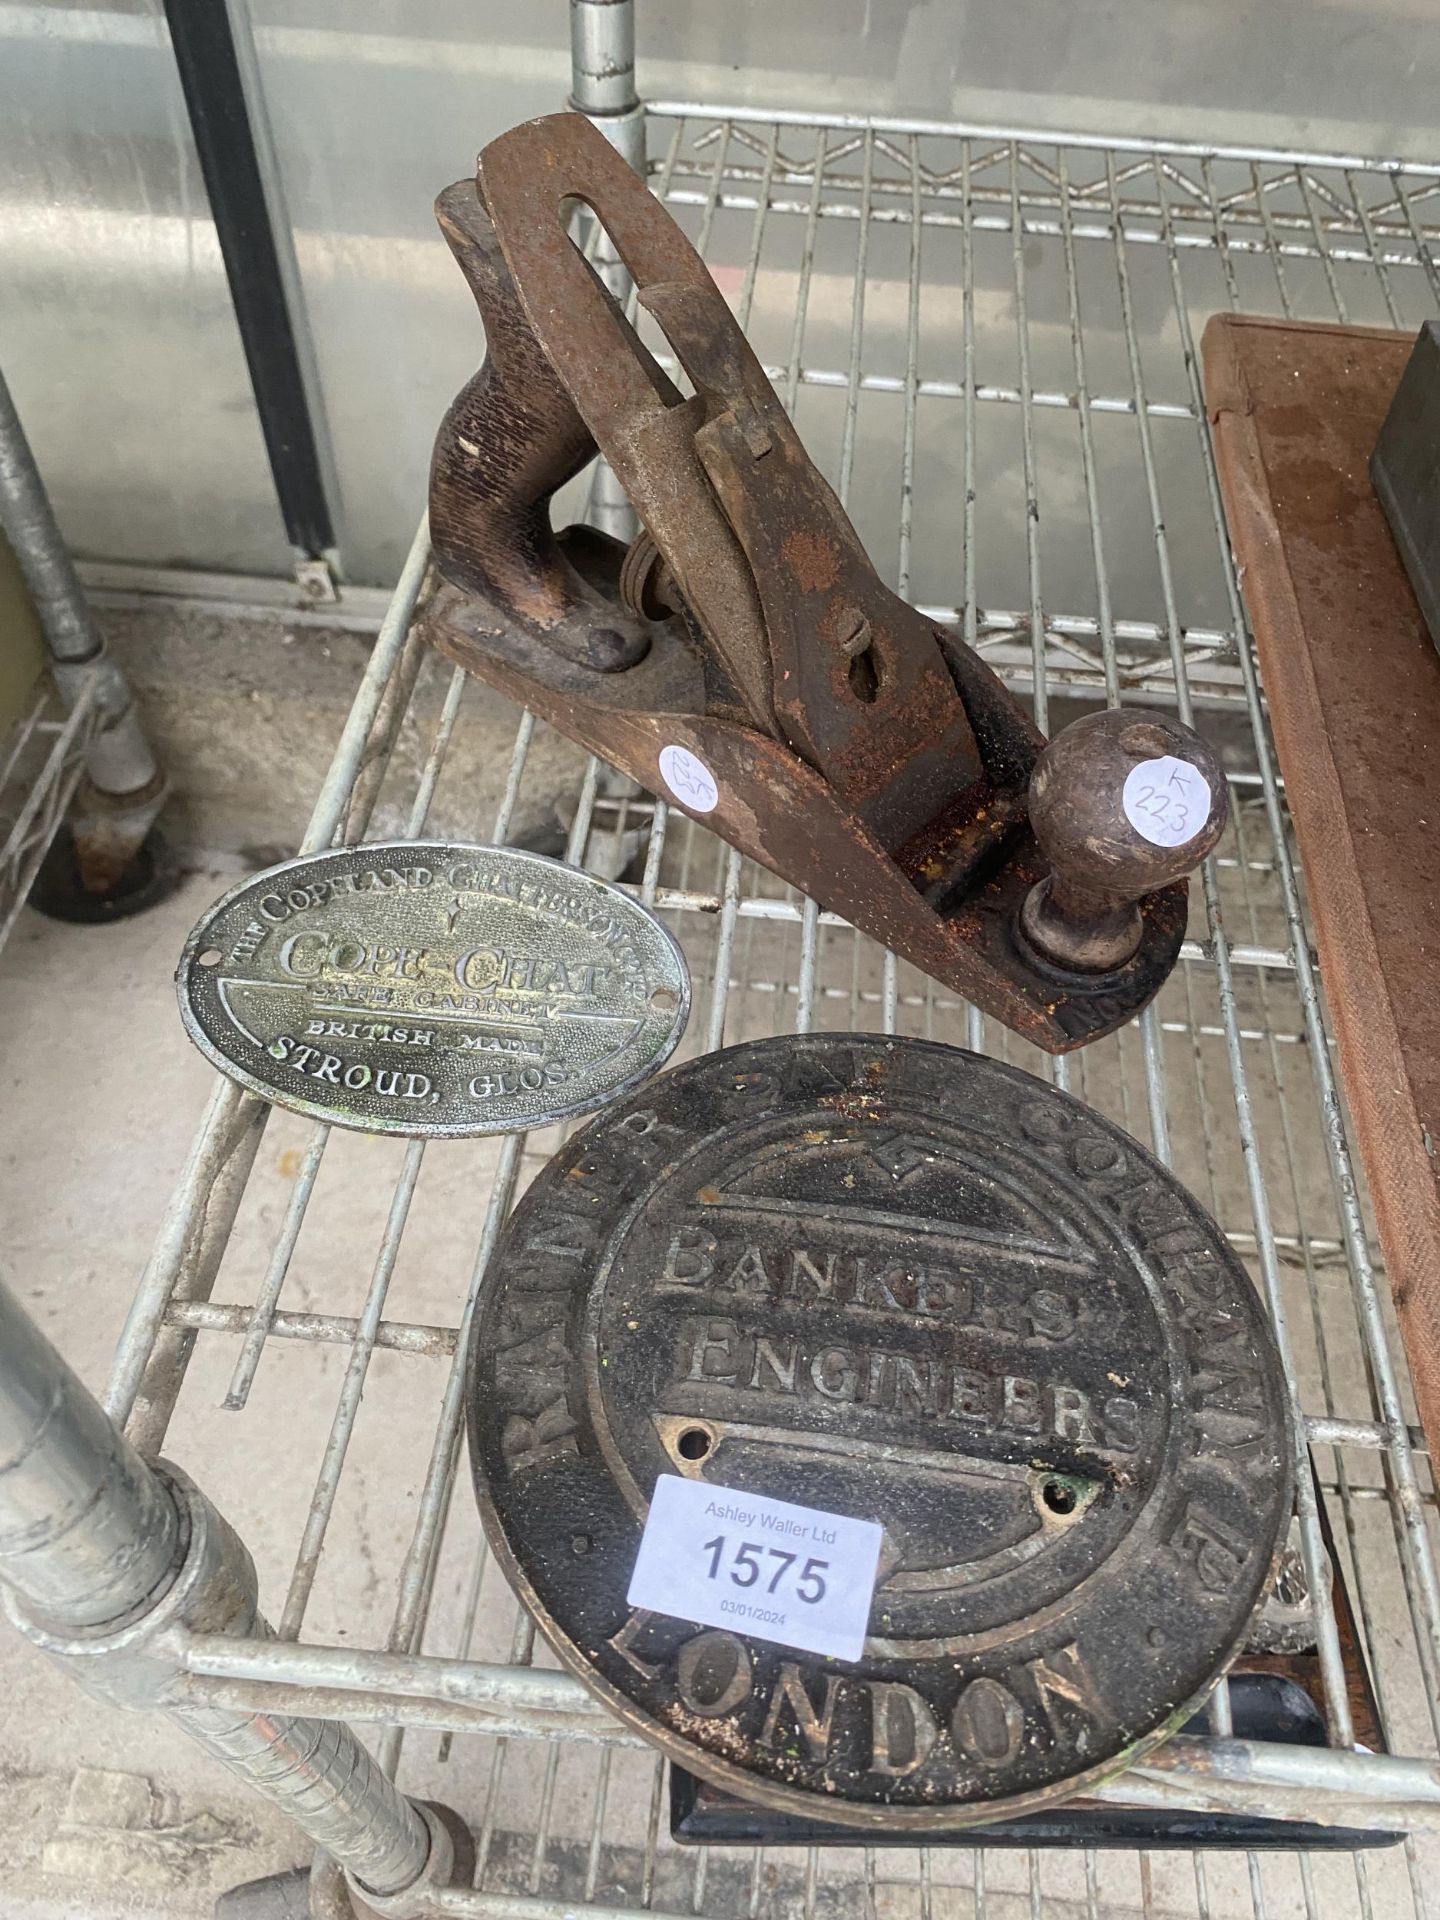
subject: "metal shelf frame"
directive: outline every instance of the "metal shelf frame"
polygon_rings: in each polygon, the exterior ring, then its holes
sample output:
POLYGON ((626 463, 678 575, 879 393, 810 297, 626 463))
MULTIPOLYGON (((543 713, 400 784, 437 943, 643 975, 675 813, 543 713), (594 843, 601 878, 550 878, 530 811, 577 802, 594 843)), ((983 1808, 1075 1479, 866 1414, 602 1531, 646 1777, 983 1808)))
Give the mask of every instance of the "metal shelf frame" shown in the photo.
POLYGON ((5 380, 0 372, 0 531, 12 550, 36 611, 44 642, 47 668, 24 711, 0 742, 0 946, 5 943, 48 849, 73 802, 77 861, 86 886, 97 891, 113 888, 144 841, 166 799, 167 787, 144 735, 127 683, 98 633, 71 557, 62 539, 40 474, 5 380))
MULTIPOLYGON (((621 835, 649 825, 641 893, 684 941, 697 987, 689 1048, 819 1025, 920 1033, 1003 1054, 1106 1108, 1177 1168, 1221 1219, 1263 1290, 1285 1356, 1371 1666, 1390 1753, 1357 1752, 1311 1477, 1299 1477, 1300 1537, 1319 1607, 1329 1751, 1234 1741, 1224 1686, 1213 1699, 1210 1740, 1176 1739, 1101 1793, 1116 1804, 1208 1808, 1407 1832, 1403 1848, 1345 1860, 1249 1855, 1223 1893, 1221 1866, 1086 1852, 1068 1863, 967 1850, 682 1854, 661 1837, 661 1762, 655 1757, 643 1838, 623 1848, 606 1823, 613 1764, 634 1742, 571 1677, 554 1670, 488 1562, 462 1461, 463 1360, 478 1291, 528 1162, 554 1138, 509 1136, 482 1157, 489 1191, 474 1247, 456 1250, 456 1313, 443 1324, 386 1315, 426 1146, 406 1148, 370 1273, 343 1314, 287 1303, 311 1198, 324 1178, 328 1131, 311 1125, 259 1279, 227 1295, 225 1252, 270 1113, 254 1095, 218 1080, 127 1320, 105 1405, 147 1459, 160 1454, 197 1351, 224 1344, 234 1369, 208 1431, 243 1450, 251 1385, 274 1349, 316 1362, 307 1393, 331 1396, 334 1412, 272 1638, 175 1632, 176 1699, 187 1707, 304 1714, 376 1727, 382 1768, 402 1768, 406 1729, 490 1742, 474 1889, 431 1896, 449 1914, 828 1912, 974 1913, 1144 1911, 1415 1915, 1433 1912, 1440 1814, 1440 1614, 1435 1493, 1349 1141, 1255 662, 1221 509, 1196 355, 1202 318, 1224 305, 1416 326, 1440 301, 1440 169, 1372 159, 821 114, 776 114, 676 100, 644 108, 653 188, 689 227, 866 537, 900 588, 984 651, 1050 726, 1058 699, 1159 701, 1223 734, 1233 771, 1233 826, 1195 888, 1191 936, 1174 979, 1138 1025, 1067 1062, 1048 1062, 664 806, 625 791, 592 759, 574 795, 566 858, 612 868, 621 835), (304 1628, 376 1352, 401 1356, 435 1415, 383 1634, 363 1646, 308 1640, 304 1628), (519 1742, 549 1743, 520 1815, 506 1799, 519 1742), (588 1768, 584 1831, 568 1832, 561 1757, 588 1768), (475 1643, 509 1624, 509 1658, 476 1658, 475 1643), (936 440, 953 465, 926 478, 936 440), (925 584, 951 570, 950 602, 925 584)), ((452 738, 484 691, 425 657, 414 620, 428 581, 424 526, 415 540, 300 849, 361 840, 378 806, 418 837, 435 809, 452 738), (420 685, 444 692, 424 755, 394 754, 420 685)), ((472 829, 500 842, 514 823, 538 726, 523 717, 497 812, 472 829)))
POLYGON ((53 688, 42 680, 0 747, 0 881, 0 949, 5 944, 42 861, 84 775, 88 751, 103 722, 98 683, 91 678, 82 687, 67 713, 53 688))

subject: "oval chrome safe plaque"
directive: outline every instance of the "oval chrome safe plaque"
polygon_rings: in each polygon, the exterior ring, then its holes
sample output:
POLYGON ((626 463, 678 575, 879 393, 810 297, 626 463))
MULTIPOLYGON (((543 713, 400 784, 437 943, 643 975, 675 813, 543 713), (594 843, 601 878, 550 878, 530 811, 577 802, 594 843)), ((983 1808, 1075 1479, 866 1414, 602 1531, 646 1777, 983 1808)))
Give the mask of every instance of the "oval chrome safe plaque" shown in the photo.
POLYGON ((689 977, 679 946, 654 915, 616 887, 584 871, 517 849, 434 842, 393 842, 337 849, 274 866, 232 890, 206 915, 188 938, 176 974, 182 1017, 192 1040, 222 1071, 273 1102, 344 1127, 409 1135, 466 1136, 534 1128, 603 1105, 663 1064, 683 1033, 689 1009, 689 977))
POLYGON ((663 1074, 591 1122, 539 1174, 512 1215, 489 1267, 471 1344, 467 1390, 472 1458, 485 1527, 502 1565, 562 1657, 616 1713, 706 1780, 777 1810, 894 1830, 962 1826, 1025 1812, 1115 1774, 1185 1721, 1247 1637, 1291 1514, 1292 1452, 1286 1385, 1262 1303, 1224 1234, 1169 1171, 1097 1111, 1013 1068, 944 1046, 900 1038, 818 1035, 740 1045, 663 1074), (883 1528, 865 1641, 858 1660, 804 1652, 749 1623, 793 1606, 787 1571, 795 1543, 764 1512, 775 1501, 883 1528), (655 1486, 664 1474, 714 1489, 700 1556, 677 1562, 676 1595, 713 1580, 729 1628, 630 1605, 630 1581, 655 1486))

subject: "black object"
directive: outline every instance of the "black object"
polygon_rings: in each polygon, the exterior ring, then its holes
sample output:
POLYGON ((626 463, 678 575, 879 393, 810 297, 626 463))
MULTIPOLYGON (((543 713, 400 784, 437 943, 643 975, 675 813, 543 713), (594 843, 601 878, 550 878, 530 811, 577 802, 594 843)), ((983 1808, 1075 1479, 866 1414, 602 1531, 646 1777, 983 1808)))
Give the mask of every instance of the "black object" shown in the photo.
POLYGON ((879 1834, 974 1826, 1070 1798, 1151 1748, 1197 1708, 1244 1643, 1290 1516, 1290 1439, 1283 1378, 1260 1300, 1222 1233, 1172 1175, 1096 1111, 1014 1068, 948 1047, 888 1036, 812 1035, 735 1046, 658 1076, 608 1109, 549 1162, 512 1216, 487 1276, 469 1353, 470 1446, 485 1529, 505 1572, 563 1658, 620 1717, 703 1777, 788 1816, 844 1820, 879 1834), (704 1483, 743 1539, 750 1493, 883 1523, 884 1539, 865 1648, 856 1660, 828 1660, 746 1632, 738 1602, 715 1610, 734 1630, 632 1608, 626 1595, 650 1493, 662 1473, 704 1483))
MULTIPOLYGON (((1326 1827, 1241 1815, 1077 1805, 1070 1802, 1007 1821, 957 1831, 939 1827, 929 1832, 902 1831, 882 1837, 885 1846, 1090 1847, 1105 1849, 1172 1847, 1189 1849, 1305 1849, 1348 1850, 1396 1845, 1402 1834, 1326 1827)), ((704 1781, 672 1762, 670 1770, 671 1832, 677 1843, 694 1844, 857 1846, 876 1844, 874 1831, 778 1813, 745 1802, 704 1781)), ((1307 1693, 1292 1680, 1268 1674, 1231 1674, 1230 1695, 1236 1737, 1322 1747, 1327 1744, 1321 1715, 1307 1693)), ((1185 1734, 1206 1734, 1209 1729, 1202 1714, 1185 1724, 1185 1734)))
POLYGON ((172 895, 180 881, 180 870, 168 842, 158 828, 152 828, 119 878, 110 886, 98 891, 87 888, 82 878, 71 825, 61 823, 33 880, 26 904, 45 917, 74 924, 106 924, 142 913, 172 895))
POLYGON ((193 0, 166 0, 165 6, 176 63, 221 250, 281 513, 291 545, 310 558, 322 558, 335 544, 333 520, 325 489, 318 447, 227 8, 223 2, 196 5, 193 0))
POLYGON ((1370 460, 1370 476, 1433 642, 1440 648, 1440 323, 1429 321, 1421 328, 1370 460))

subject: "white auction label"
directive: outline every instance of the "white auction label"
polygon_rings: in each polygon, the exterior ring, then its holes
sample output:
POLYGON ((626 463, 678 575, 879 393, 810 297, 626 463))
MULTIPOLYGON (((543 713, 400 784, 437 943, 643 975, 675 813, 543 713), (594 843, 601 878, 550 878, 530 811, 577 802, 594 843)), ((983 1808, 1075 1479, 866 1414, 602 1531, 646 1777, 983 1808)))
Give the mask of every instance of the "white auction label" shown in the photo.
POLYGON ((1135 763, 1125 779, 1122 796, 1124 812, 1131 825, 1150 843, 1165 847, 1177 847, 1186 844, 1200 832, 1209 817, 1211 802, 1210 784, 1197 767, 1174 756, 1167 755, 1135 763))
POLYGON ((719 797, 718 785, 712 772, 698 756, 679 744, 670 744, 661 750, 658 763, 661 774, 671 792, 679 801, 693 812, 708 813, 717 806, 719 797))
POLYGON ((865 1641, 883 1529, 875 1523, 672 1475, 658 1478, 627 1595, 629 1605, 844 1660, 858 1660, 865 1641))

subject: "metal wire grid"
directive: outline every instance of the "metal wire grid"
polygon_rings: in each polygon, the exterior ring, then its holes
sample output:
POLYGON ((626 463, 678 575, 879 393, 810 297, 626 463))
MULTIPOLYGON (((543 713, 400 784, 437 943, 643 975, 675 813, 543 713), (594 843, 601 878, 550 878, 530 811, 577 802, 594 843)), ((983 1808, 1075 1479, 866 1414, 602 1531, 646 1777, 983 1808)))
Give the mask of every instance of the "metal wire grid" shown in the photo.
MULTIPOLYGON (((1226 745, 1234 824, 1203 878, 1181 967, 1144 1020, 1066 1063, 1047 1061, 685 820, 588 764, 574 799, 565 857, 617 872, 648 824, 641 888, 684 940, 697 987, 689 1049, 824 1026, 917 1033, 990 1049, 1070 1086, 1147 1140, 1212 1207, 1262 1286, 1287 1358, 1380 1702, 1389 1760, 1356 1752, 1333 1615, 1323 1607, 1321 1643, 1333 1752, 1248 1749, 1249 1776, 1205 1766, 1226 1750, 1178 1740, 1105 1794, 1133 1803, 1279 1810, 1359 1824, 1435 1824, 1440 1655, 1434 1491, 1352 1163, 1256 675, 1223 526, 1199 383, 1195 333, 1205 313, 1227 305, 1414 326, 1440 293, 1426 212, 1440 175, 1302 155, 1216 154, 892 123, 773 119, 677 104, 650 110, 655 189, 688 225, 884 570, 935 617, 951 619, 1057 725, 1062 698, 1164 698, 1226 745)), ((208 1481, 244 1534, 247 1500, 295 1510, 298 1551, 268 1593, 277 1641, 190 1640, 182 1685, 195 1700, 297 1709, 383 1725, 381 1757, 405 1765, 405 1784, 460 1804, 479 1830, 478 1888, 447 1911, 552 1914, 554 1899, 657 1912, 1088 1912, 1425 1915, 1430 1839, 1359 1856, 1048 1855, 948 1849, 683 1853, 661 1838, 663 1769, 554 1665, 488 1559, 459 1460, 462 1355, 476 1292, 511 1201, 558 1135, 444 1149, 366 1141, 277 1115, 278 1160, 256 1162, 269 1111, 252 1095, 219 1081, 122 1338, 108 1403, 143 1446, 228 1438, 234 1491, 208 1481), (384 1493, 392 1559, 364 1593, 327 1588, 326 1546, 384 1493), (395 1179, 342 1244, 370 1265, 363 1285, 335 1251, 357 1163, 373 1188, 383 1156, 395 1179), (253 1485, 304 1415, 323 1415, 312 1488, 297 1473, 253 1485), (475 1253, 460 1260, 459 1198, 469 1203, 475 1253)), ((302 847, 309 851, 398 819, 411 837, 437 822, 503 840, 525 812, 537 727, 521 719, 495 815, 481 820, 441 780, 450 741, 494 704, 423 658, 410 621, 425 575, 418 536, 302 847)), ((1315 1498, 1302 1478, 1299 1517, 1314 1589, 1326 1593, 1315 1498)), ((1224 1689, 1210 1710, 1213 1733, 1229 1731, 1224 1689)))
POLYGON ((96 699, 97 683, 87 676, 72 707, 64 708, 47 677, 38 684, 28 705, 0 745, 0 883, 0 948, 4 945, 41 862, 67 810, 85 766, 86 751, 98 730, 102 716, 96 699))

